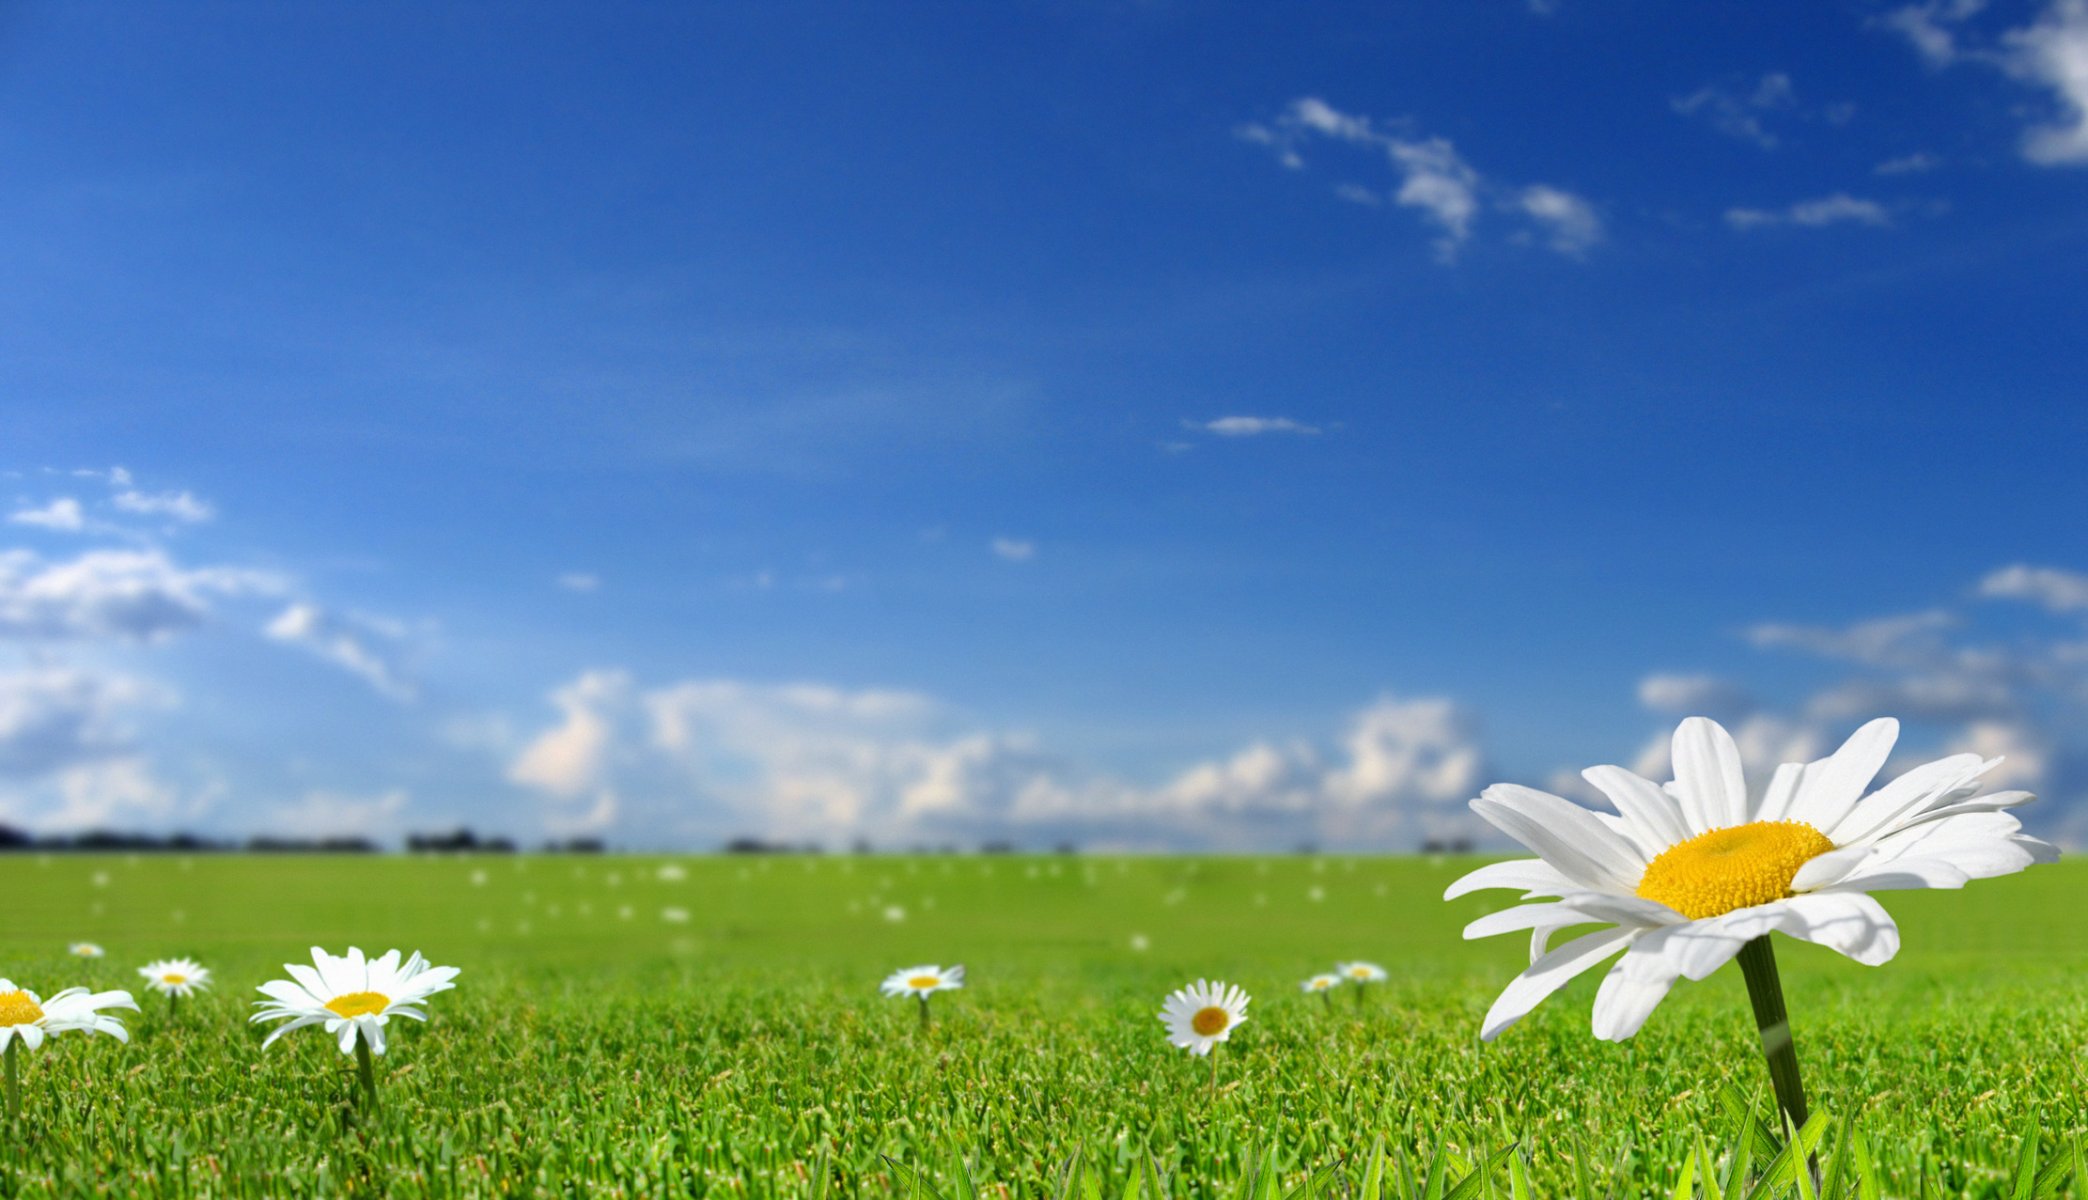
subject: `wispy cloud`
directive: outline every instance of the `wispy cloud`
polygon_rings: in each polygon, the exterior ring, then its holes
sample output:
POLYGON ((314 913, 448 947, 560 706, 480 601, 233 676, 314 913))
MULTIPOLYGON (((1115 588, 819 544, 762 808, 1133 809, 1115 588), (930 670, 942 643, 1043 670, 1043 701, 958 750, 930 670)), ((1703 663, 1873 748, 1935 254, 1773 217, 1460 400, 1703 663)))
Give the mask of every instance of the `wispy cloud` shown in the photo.
POLYGON ((156 493, 144 493, 134 489, 115 494, 111 502, 117 509, 134 514, 166 516, 185 523, 199 523, 212 519, 216 513, 214 507, 185 490, 156 493))
POLYGON ((1881 203, 1843 193, 1835 193, 1824 197, 1798 202, 1779 210, 1739 207, 1728 209, 1725 215, 1726 223, 1734 229, 1743 231, 1776 226, 1792 226, 1819 228, 1841 224, 1877 227, 1892 225, 1892 213, 1881 203))
POLYGON ((1991 573, 1980 582, 1979 592, 1982 596, 2033 601, 2055 614, 2088 610, 2088 574, 2055 568, 2014 564, 1991 573))
POLYGON ((556 577, 556 584, 567 591, 582 593, 593 593, 601 588, 601 580, 597 575, 587 572, 565 572, 556 577))
POLYGON ((1285 417, 1268 417, 1244 415, 1231 415, 1203 421, 1182 420, 1183 427, 1195 431, 1231 438, 1241 438, 1275 434, 1315 436, 1323 432, 1320 427, 1285 417))
POLYGON ((1985 39, 1970 24, 1986 10, 1985 0, 1927 0, 1893 10, 1875 19, 1876 24, 1904 37, 1923 59, 1938 69, 1966 63, 1987 67, 2048 95, 2052 111, 2025 129, 2018 148, 2023 157, 2036 165, 2088 165, 2088 0, 2052 0, 2034 21, 1985 39))
POLYGON ((375 691, 395 701, 406 702, 415 699, 416 687, 404 677, 396 658, 402 631, 389 623, 330 611, 311 603, 291 603, 263 628, 269 639, 303 648, 368 683, 375 691))
POLYGON ((1739 91, 1723 85, 1707 85, 1688 95, 1671 99, 1670 107, 1678 115, 1703 118, 1717 131, 1731 137, 1752 143, 1766 150, 1779 146, 1779 137, 1764 126, 1766 114, 1791 111, 1797 109, 1797 95, 1790 76, 1781 72, 1765 73, 1751 86, 1739 91))
MULTIPOLYGON (((1244 124, 1234 131, 1242 140, 1269 148, 1287 169, 1302 170, 1306 165, 1302 149, 1317 140, 1338 143, 1379 153, 1397 177, 1386 196, 1393 205, 1414 211, 1439 231, 1434 243, 1439 259, 1452 262, 1469 238, 1488 198, 1497 198, 1499 208, 1531 221, 1547 232, 1545 245, 1576 256, 1602 237, 1602 227, 1591 205, 1571 193, 1548 184, 1513 186, 1491 182, 1466 160, 1449 139, 1415 133, 1409 121, 1380 121, 1339 111, 1320 98, 1309 96, 1294 100, 1272 122, 1244 124)), ((1353 202, 1377 204, 1378 193, 1359 184, 1345 183, 1335 188, 1337 196, 1353 202)))
POLYGON ((1002 536, 995 536, 989 543, 989 549, 997 557, 1005 561, 1021 563, 1031 561, 1036 555, 1037 547, 1033 541, 1002 536))
POLYGON ((78 532, 87 528, 87 520, 82 506, 78 500, 70 497, 59 497, 40 507, 26 507, 10 513, 9 523, 61 532, 78 532))

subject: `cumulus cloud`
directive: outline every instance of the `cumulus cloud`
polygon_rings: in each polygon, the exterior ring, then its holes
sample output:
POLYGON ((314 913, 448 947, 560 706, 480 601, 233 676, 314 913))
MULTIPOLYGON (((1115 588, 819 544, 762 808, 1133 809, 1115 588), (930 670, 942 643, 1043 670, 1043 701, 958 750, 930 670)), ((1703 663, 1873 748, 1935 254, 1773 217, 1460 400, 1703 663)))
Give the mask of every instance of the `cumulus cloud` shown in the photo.
MULTIPOLYGON (((1439 260, 1451 262, 1471 235, 1478 216, 1488 197, 1499 197, 1501 210, 1517 213, 1537 227, 1550 247, 1576 257, 1599 239, 1601 227, 1592 205, 1569 191, 1546 184, 1515 186, 1489 181, 1461 155, 1450 139, 1416 133, 1406 121, 1381 122, 1339 111, 1320 98, 1308 96, 1293 100, 1272 123, 1249 123, 1235 131, 1242 140, 1269 148, 1287 169, 1304 169, 1303 147, 1316 141, 1331 141, 1379 154, 1397 179, 1388 194, 1393 205, 1411 210, 1440 232, 1434 243, 1439 260)), ((1346 182, 1335 193, 1346 200, 1375 204, 1379 193, 1360 185, 1346 182)))
POLYGON ((2050 112, 2025 130, 2019 148, 2025 160, 2042 165, 2088 165, 2088 0, 2052 0, 2034 20, 1988 40, 1970 25, 1986 8, 1985 0, 1929 0, 1895 9, 1877 18, 1875 23, 1904 37, 1926 62, 1939 69, 1965 62, 1993 69, 2025 85, 2049 94, 2050 112))
POLYGON ((133 678, 61 666, 42 666, 0 674, 0 777, 31 777, 120 754, 130 750, 131 734, 124 721, 125 712, 164 699, 164 692, 133 678))
POLYGON ((1468 715, 1447 701, 1386 699, 1360 712, 1336 747, 1257 743, 1149 785, 1090 770, 1044 749, 1028 734, 977 728, 931 698, 913 692, 693 679, 642 690, 623 672, 597 670, 551 693, 561 719, 529 743, 510 765, 508 777, 564 811, 608 796, 621 798, 609 817, 638 823, 653 836, 722 837, 738 832, 817 841, 865 836, 884 844, 917 840, 1008 838, 1149 846, 1252 846, 1321 840, 1340 845, 1409 846, 1424 837, 1475 832, 1462 803, 1483 784, 1484 760, 1468 715))
POLYGON ((26 550, 0 550, 0 637, 42 640, 93 639, 156 641, 197 626, 207 617, 209 597, 266 594, 280 590, 282 581, 270 573, 218 566, 185 569, 159 550, 102 550, 89 551, 69 561, 49 562, 26 550))
POLYGON ((1027 562, 1033 559, 1036 553, 1036 546, 1033 541, 1002 536, 996 536, 989 541, 989 549, 997 557, 1010 562, 1027 562))
POLYGON ((349 614, 334 612, 308 602, 293 602, 285 608, 262 630, 271 640, 300 647, 363 680, 382 695, 402 703, 414 699, 416 691, 395 660, 402 630, 391 624, 349 614))
POLYGON ((1638 685, 1638 701, 1650 711, 1673 717, 1700 715, 1723 721, 1731 720, 1745 715, 1755 707, 1752 697, 1736 684, 1713 676, 1698 674, 1657 673, 1643 678, 1638 685))
POLYGON ((1322 432, 1321 428, 1287 417, 1271 417, 1244 415, 1231 415, 1204 421, 1182 420, 1183 428, 1229 438, 1242 438, 1276 434, 1315 436, 1322 432))
POLYGON ((1982 596, 2032 601, 2055 613, 2063 613, 2088 610, 2088 574, 2047 567, 2035 567, 2024 564, 2014 564, 1991 573, 1980 582, 1979 591, 1982 596))
POLYGON ((79 501, 70 497, 59 497, 40 508, 21 508, 9 515, 9 523, 62 532, 78 532, 86 529, 87 521, 83 508, 79 501))
POLYGON ((1892 225, 1891 211, 1878 202, 1840 192, 1819 198, 1798 202, 1779 210, 1739 207, 1728 209, 1724 216, 1728 226, 1742 231, 1775 226, 1792 226, 1818 228, 1841 224, 1881 227, 1892 225))

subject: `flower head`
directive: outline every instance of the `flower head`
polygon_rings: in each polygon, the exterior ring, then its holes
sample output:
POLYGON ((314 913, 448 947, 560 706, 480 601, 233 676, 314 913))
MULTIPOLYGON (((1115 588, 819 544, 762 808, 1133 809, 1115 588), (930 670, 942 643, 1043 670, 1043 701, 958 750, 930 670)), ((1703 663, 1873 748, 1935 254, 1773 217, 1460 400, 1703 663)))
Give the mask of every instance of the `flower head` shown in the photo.
POLYGON ((1178 990, 1168 996, 1158 1017, 1166 1025, 1170 1043, 1197 1055, 1208 1055, 1215 1045, 1228 1040, 1233 1030, 1248 1019, 1244 1013, 1251 999, 1239 986, 1199 979, 1196 984, 1178 990))
POLYGON ((1482 1038, 1494 1038, 1568 981, 1619 952, 1596 996, 1593 1023, 1598 1038, 1621 1040, 1635 1034, 1678 978, 1703 979, 1736 955, 1747 942, 1776 931, 1823 945, 1868 966, 1887 962, 1899 948, 1898 928, 1870 891, 1961 887, 1971 879, 2009 874, 2058 857, 2054 847, 2025 835, 2009 809, 2035 798, 2018 790, 1979 796, 1979 778, 2001 761, 1963 753, 1921 765, 1865 795, 1897 739, 1897 721, 1874 719, 1826 759, 1778 767, 1761 791, 1749 792, 1734 739, 1715 722, 1696 716, 1683 721, 1673 737, 1674 781, 1663 787, 1616 766, 1590 767, 1582 775, 1614 803, 1616 814, 1592 812, 1554 795, 1515 785, 1495 785, 1471 803, 1474 811, 1540 856, 1481 867, 1451 885, 1445 899, 1485 888, 1513 888, 1538 901, 1481 917, 1466 927, 1466 939, 1531 930, 1531 966, 1505 989, 1483 1021, 1482 1038), (1555 932, 1584 923, 1609 926, 1550 949, 1555 932))
POLYGON ((192 960, 183 958, 153 961, 138 970, 152 990, 171 996, 186 998, 196 989, 209 986, 211 972, 192 960))
POLYGON ((257 1002, 251 1021, 284 1020, 264 1039, 264 1048, 286 1032, 316 1023, 337 1040, 342 1054, 352 1053, 358 1033, 376 1055, 385 1052, 384 1027, 393 1015, 425 1022, 426 1016, 418 1005, 434 994, 451 989, 459 968, 430 966, 417 951, 402 964, 396 948, 376 959, 367 959, 359 948, 351 947, 343 958, 312 947, 313 966, 285 964, 291 979, 271 981, 256 988, 270 999, 257 1002))
POLYGON ((1336 973, 1322 973, 1311 976, 1301 983, 1301 990, 1310 993, 1323 993, 1340 986, 1344 981, 1343 975, 1336 973))
POLYGON ((1338 963, 1336 970, 1341 976, 1352 982, 1360 984, 1384 982, 1388 977, 1386 969, 1377 964, 1364 961, 1338 963))
POLYGON ((127 991, 90 992, 84 987, 66 988, 45 1000, 5 979, 0 979, 0 1048, 8 1047, 16 1036, 32 1050, 39 1049, 46 1035, 64 1032, 105 1033, 127 1042, 128 1034, 117 1018, 100 1014, 102 1008, 128 1008, 134 1010, 138 1007, 127 991))
POLYGON ((964 987, 965 969, 961 964, 947 968, 929 965, 902 969, 887 977, 880 986, 881 992, 888 997, 914 996, 925 997, 939 991, 957 989, 964 987))
POLYGON ((106 954, 102 946, 91 942, 82 941, 69 944, 69 953, 77 957, 90 958, 100 958, 106 954))

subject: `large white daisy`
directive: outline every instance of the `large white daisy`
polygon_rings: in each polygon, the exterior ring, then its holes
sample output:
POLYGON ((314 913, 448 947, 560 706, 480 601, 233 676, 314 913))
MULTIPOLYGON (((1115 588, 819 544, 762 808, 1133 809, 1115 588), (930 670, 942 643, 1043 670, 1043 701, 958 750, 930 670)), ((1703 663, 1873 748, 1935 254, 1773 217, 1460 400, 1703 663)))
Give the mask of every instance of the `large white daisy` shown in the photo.
POLYGON ((402 963, 396 948, 375 959, 367 959, 359 948, 351 947, 343 958, 312 947, 313 966, 285 964, 291 979, 271 981, 256 988, 270 1000, 254 1002, 258 1010, 250 1021, 284 1020, 264 1039, 263 1048, 291 1030, 317 1024, 337 1040, 342 1054, 353 1053, 358 1032, 372 1053, 385 1053, 384 1025, 395 1015, 425 1022, 426 1016, 419 1005, 431 995, 453 988, 458 967, 432 967, 417 951, 402 963))
POLYGON ((1897 721, 1874 719, 1826 759, 1778 767, 1761 792, 1749 793, 1734 740, 1718 723, 1695 716, 1682 722, 1673 736, 1674 781, 1662 787, 1618 766, 1590 767, 1582 775, 1613 802, 1617 814, 1596 812, 1532 788, 1500 783, 1470 803, 1475 812, 1541 857, 1482 866, 1449 886, 1446 900, 1484 888, 1513 888, 1538 901, 1481 917, 1463 931, 1467 939, 1525 930, 1532 932, 1531 966, 1507 986, 1483 1020, 1482 1038, 1494 1038, 1571 979, 1623 951, 1604 979, 1594 1004, 1593 1031, 1607 1041, 1632 1037, 1678 978, 1702 980, 1755 940, 1776 931, 1828 947, 1868 966, 1887 962, 1899 948, 1898 928, 1870 891, 1962 887, 1968 880, 2009 874, 2058 857, 2054 846, 2022 834, 2009 809, 2035 798, 2020 790, 1978 795, 1980 777, 2001 761, 1963 753, 1915 767, 1865 796, 1897 739, 1897 721), (1548 948, 1556 931, 1586 923, 1609 926, 1548 948))
POLYGON ((959 989, 964 986, 965 968, 960 965, 944 968, 933 964, 902 969, 887 977, 880 986, 881 993, 888 997, 915 996, 924 999, 937 991, 959 989))
POLYGON ((12 1049, 12 1041, 17 1038, 31 1050, 39 1049, 47 1035, 70 1031, 107 1034, 127 1043, 129 1035, 118 1018, 101 1014, 104 1008, 138 1008, 130 993, 121 990, 91 993, 84 987, 66 988, 44 1000, 6 979, 0 979, 0 1049, 12 1049))
POLYGON ((1208 1055, 1216 1044, 1229 1040, 1232 1031, 1247 1020, 1245 1013, 1250 998, 1239 986, 1199 979, 1195 984, 1178 990, 1168 996, 1158 1017, 1166 1025, 1170 1043, 1197 1055, 1208 1055))
POLYGON ((194 990, 209 986, 210 971, 189 958, 154 961, 138 969, 148 986, 155 991, 174 997, 187 998, 194 990))

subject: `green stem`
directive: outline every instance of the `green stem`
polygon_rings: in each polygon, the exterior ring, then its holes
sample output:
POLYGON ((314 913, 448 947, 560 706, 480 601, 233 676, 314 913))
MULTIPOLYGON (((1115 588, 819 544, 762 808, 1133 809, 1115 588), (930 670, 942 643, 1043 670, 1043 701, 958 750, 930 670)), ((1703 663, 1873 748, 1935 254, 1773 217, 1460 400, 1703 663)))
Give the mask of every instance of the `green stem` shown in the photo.
POLYGON ((367 1107, 374 1112, 377 1107, 376 1082, 373 1062, 366 1035, 359 1030, 356 1043, 358 1063, 358 1073, 361 1087, 367 1107))
POLYGON ((5 1052, 5 1087, 9 1118, 13 1121, 18 1121, 20 1116, 20 1093, 17 1055, 19 1047, 19 1037, 9 1039, 5 1052))
POLYGON ((926 993, 918 993, 920 1027, 924 1032, 929 1029, 931 1022, 929 998, 926 993))
POLYGON ((1803 1127, 1809 1114, 1802 1086, 1795 1044, 1787 1015, 1770 937, 1765 934, 1746 943, 1738 955, 1762 1041, 1763 1051, 1779 1103, 1794 1129, 1803 1127))
POLYGON ((1356 1006, 1360 1009, 1363 1003, 1364 995, 1363 995, 1366 985, 1360 981, 1356 981, 1352 985, 1356 1006))
POLYGON ((169 992, 169 1019, 171 1025, 178 1017, 179 993, 169 992))
POLYGON ((1214 1097, 1216 1092, 1218 1075, 1217 1059, 1219 1046, 1223 1043, 1213 1044, 1208 1055, 1210 1065, 1209 1094, 1214 1097))

